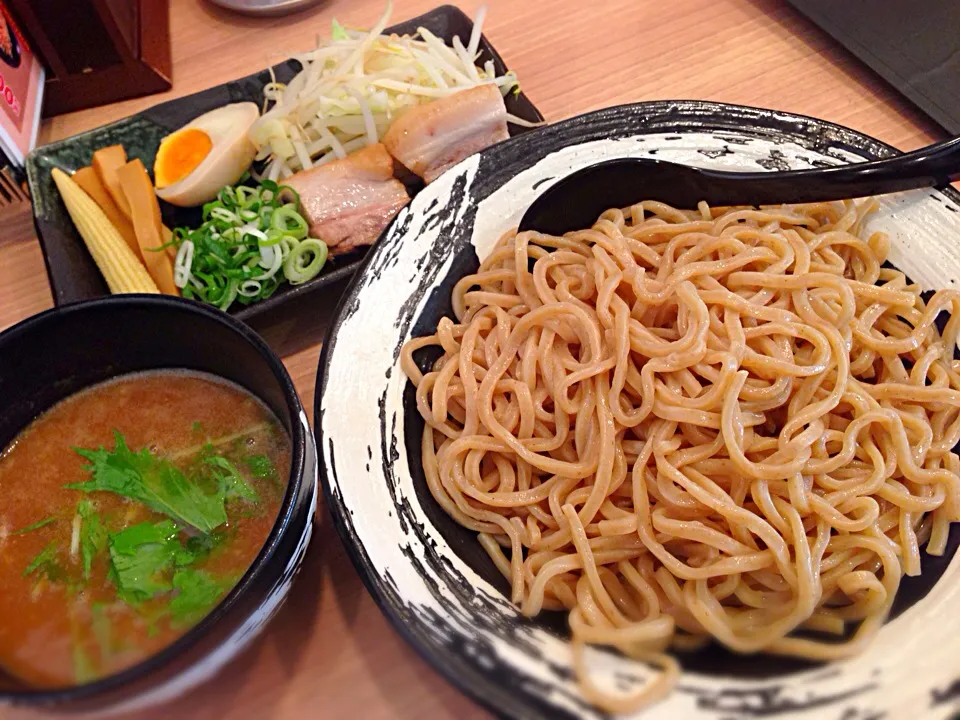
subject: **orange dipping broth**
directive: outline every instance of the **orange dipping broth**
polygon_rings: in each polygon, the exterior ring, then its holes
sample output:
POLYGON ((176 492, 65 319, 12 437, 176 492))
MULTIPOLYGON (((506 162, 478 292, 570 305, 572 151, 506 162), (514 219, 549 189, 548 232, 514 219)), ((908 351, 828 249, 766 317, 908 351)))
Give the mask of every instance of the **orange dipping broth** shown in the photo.
MULTIPOLYGON (((57 404, 26 427, 0 455, 0 633, 0 668, 39 689, 84 684, 130 667, 171 644, 217 605, 257 557, 277 518, 284 497, 291 464, 291 443, 279 422, 266 406, 243 389, 211 376, 182 371, 160 371, 126 376, 78 393, 57 404), (121 595, 114 571, 111 536, 140 523, 159 523, 170 518, 139 501, 103 490, 88 492, 63 486, 91 480, 90 463, 72 448, 113 450, 117 431, 135 453, 146 447, 153 456, 171 461, 189 481, 208 489, 216 487, 196 473, 203 457, 223 457, 258 498, 233 497, 224 503, 227 521, 208 534, 177 521, 174 541, 186 548, 205 537, 210 541, 183 569, 215 581, 215 589, 197 614, 174 617, 172 601, 184 591, 174 588, 132 602, 121 595), (104 529, 105 545, 93 555, 87 578, 76 537, 86 527, 77 506, 88 499, 104 529), (45 552, 49 561, 25 576, 25 571, 45 552), (33 530, 27 528, 44 520, 48 523, 33 530)), ((180 566, 172 566, 150 576, 169 585, 180 566)))

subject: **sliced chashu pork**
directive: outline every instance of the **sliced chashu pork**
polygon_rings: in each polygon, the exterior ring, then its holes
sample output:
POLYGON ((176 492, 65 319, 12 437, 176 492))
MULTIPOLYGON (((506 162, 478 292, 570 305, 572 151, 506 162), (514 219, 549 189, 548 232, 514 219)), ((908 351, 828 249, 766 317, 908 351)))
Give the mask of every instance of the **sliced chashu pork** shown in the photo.
POLYGON ((294 174, 284 182, 300 195, 301 209, 310 227, 311 236, 319 238, 327 244, 332 255, 340 255, 362 246, 371 245, 394 217, 410 200, 404 185, 393 177, 394 161, 383 145, 378 143, 352 153, 346 158, 294 174))
POLYGON ((491 83, 460 91, 447 97, 410 109, 394 121, 383 138, 383 142, 389 152, 406 167, 429 183, 445 170, 468 156, 508 137, 506 108, 499 88, 491 83))

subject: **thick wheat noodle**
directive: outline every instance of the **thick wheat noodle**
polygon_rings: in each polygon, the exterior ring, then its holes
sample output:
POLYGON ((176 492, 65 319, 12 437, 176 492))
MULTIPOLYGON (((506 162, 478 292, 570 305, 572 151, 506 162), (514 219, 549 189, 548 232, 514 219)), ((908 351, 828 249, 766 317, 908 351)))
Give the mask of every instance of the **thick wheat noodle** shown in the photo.
POLYGON ((960 292, 940 290, 927 303, 902 273, 883 266, 890 243, 883 234, 865 235, 864 218, 875 204, 865 201, 747 209, 678 210, 654 201, 604 213, 592 228, 555 237, 529 232, 506 234, 476 272, 456 283, 452 300, 456 320, 441 319, 435 335, 409 341, 402 354, 403 368, 417 388, 417 406, 426 423, 422 446, 424 472, 432 495, 457 522, 478 533, 482 545, 511 585, 513 601, 530 617, 545 609, 568 609, 576 668, 586 697, 610 712, 626 712, 663 697, 676 682, 680 666, 667 650, 697 648, 711 638, 738 652, 764 652, 826 660, 860 651, 886 619, 902 576, 920 573, 920 546, 935 555, 944 551, 951 522, 960 519, 960 458, 952 451, 960 438, 960 363, 953 358, 960 324, 960 292), (589 676, 586 645, 607 645, 655 668, 645 686, 630 697, 604 690, 589 676), (422 374, 412 353, 434 345, 441 356, 422 374), (942 336, 934 322, 941 310, 951 314, 942 336))

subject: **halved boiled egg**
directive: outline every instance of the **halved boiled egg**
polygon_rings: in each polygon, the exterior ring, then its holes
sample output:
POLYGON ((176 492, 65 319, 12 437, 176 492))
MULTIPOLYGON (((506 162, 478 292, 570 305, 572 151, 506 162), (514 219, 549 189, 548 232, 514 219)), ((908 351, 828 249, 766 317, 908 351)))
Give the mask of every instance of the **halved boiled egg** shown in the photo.
POLYGON ((253 162, 257 150, 249 138, 249 129, 259 116, 259 107, 250 101, 223 106, 200 116, 162 140, 154 164, 154 177, 157 196, 170 203, 184 207, 196 206, 213 200, 223 187, 237 183, 253 162))

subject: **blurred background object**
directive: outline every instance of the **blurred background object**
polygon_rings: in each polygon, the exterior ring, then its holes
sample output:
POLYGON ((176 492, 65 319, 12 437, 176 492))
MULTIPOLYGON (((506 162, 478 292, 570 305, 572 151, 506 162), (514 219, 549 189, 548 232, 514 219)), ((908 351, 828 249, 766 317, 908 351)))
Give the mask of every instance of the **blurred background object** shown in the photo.
POLYGON ((250 15, 269 16, 282 15, 298 11, 315 4, 320 0, 210 0, 215 4, 234 11, 250 15))
POLYGON ((29 195, 20 177, 20 173, 11 166, 5 159, 0 156, 0 164, 4 165, 0 169, 0 216, 2 216, 2 210, 9 207, 19 205, 23 203, 29 203, 29 195))
POLYGON ((171 63, 168 0, 3 0, 47 69, 44 115, 50 116, 109 103, 128 98, 160 92, 171 88, 171 63))
MULTIPOLYGON (((0 0, 0 150, 2 154, 2 167, 6 170, 14 166, 22 167, 27 153, 35 146, 40 120, 40 108, 43 100, 45 71, 33 48, 26 38, 20 25, 11 13, 6 0, 0 0)), ((0 176, 0 205, 6 205, 5 189, 0 176)))
POLYGON ((960 0, 843 0, 787 0, 794 6, 909 99, 950 134, 960 134, 960 0))
POLYGON ((29 193, 25 190, 23 168, 25 157, 36 144, 44 89, 44 68, 4 0, 0 0, 0 222, 3 226, 5 236, 9 233, 12 218, 24 218, 30 210, 29 193))

